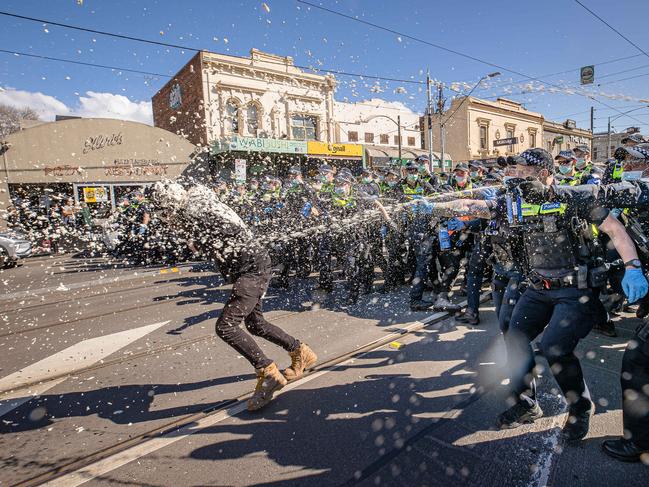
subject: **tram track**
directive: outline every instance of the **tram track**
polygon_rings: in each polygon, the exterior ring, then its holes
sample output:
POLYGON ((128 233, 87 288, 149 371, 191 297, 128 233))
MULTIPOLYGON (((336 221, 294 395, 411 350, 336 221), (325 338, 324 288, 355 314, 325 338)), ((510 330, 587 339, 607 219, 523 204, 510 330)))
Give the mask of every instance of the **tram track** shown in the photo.
MULTIPOLYGON (((218 414, 225 414, 229 411, 239 411, 245 408, 245 401, 252 395, 251 391, 234 398, 225 400, 221 404, 211 406, 197 413, 188 414, 160 426, 75 459, 63 463, 31 477, 18 481, 11 485, 28 487, 46 484, 67 486, 80 485, 90 479, 84 470, 134 448, 144 445, 149 441, 187 432, 192 425, 200 424, 201 421, 218 414)), ((448 312, 439 312, 413 324, 396 330, 385 336, 323 362, 305 374, 304 378, 292 383, 292 387, 299 386, 301 382, 306 382, 312 375, 331 371, 341 364, 384 346, 404 336, 409 335, 442 322, 453 315, 448 312)), ((200 337, 184 341, 186 345, 214 337, 213 333, 208 336, 200 337)), ((94 366, 84 369, 84 371, 93 370, 94 366)), ((486 293, 481 300, 489 299, 486 293)), ((136 355, 130 355, 129 359, 133 359, 136 355)), ((274 318, 280 319, 288 315, 274 318)), ((169 345, 160 349, 168 349, 169 345)), ((466 302, 460 304, 465 307, 466 302)), ((181 346, 180 342, 174 346, 181 346)), ((153 353, 153 349, 147 353, 153 353)), ((107 366, 106 363, 99 366, 107 366)))

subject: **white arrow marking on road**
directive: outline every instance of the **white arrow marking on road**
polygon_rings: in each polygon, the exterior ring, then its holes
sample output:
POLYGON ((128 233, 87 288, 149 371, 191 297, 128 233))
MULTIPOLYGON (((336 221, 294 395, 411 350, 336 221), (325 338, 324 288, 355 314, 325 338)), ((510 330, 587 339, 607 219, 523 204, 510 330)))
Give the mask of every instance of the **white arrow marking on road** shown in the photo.
POLYGON ((90 366, 150 333, 167 324, 169 320, 129 330, 85 340, 78 343, 5 377, 0 380, 0 391, 9 391, 5 394, 0 395, 0 417, 31 399, 31 397, 41 394, 67 379, 67 377, 60 377, 61 374, 70 374, 90 366), (26 387, 22 385, 39 381, 37 385, 26 387))

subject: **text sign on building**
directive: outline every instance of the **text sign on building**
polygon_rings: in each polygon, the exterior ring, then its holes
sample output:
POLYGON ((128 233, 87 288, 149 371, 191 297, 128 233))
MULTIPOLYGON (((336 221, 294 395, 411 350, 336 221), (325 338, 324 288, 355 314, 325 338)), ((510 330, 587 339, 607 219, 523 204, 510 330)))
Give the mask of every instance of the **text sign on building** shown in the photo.
POLYGON ((246 182, 247 163, 246 159, 235 159, 235 180, 238 182, 246 182))
POLYGON ((310 141, 308 143, 308 154, 311 155, 334 156, 360 158, 363 156, 363 146, 359 144, 332 144, 320 142, 310 141))
POLYGON ((83 189, 84 197, 84 202, 89 203, 108 202, 108 193, 106 187, 84 187, 83 189))
POLYGON ((182 91, 180 86, 177 82, 170 90, 169 99, 169 104, 172 109, 178 109, 182 104, 182 91))
POLYGON ((303 154, 307 154, 307 143, 304 141, 299 141, 279 139, 258 138, 244 137, 231 137, 233 138, 217 141, 213 145, 213 153, 228 151, 250 151, 257 152, 280 153, 303 154))
POLYGON ((514 145, 518 143, 518 138, 516 137, 509 137, 511 138, 498 139, 493 141, 493 147, 502 146, 514 145))
POLYGON ((589 65, 591 66, 585 66, 580 69, 580 76, 581 84, 583 85, 590 84, 594 83, 594 65, 589 65))

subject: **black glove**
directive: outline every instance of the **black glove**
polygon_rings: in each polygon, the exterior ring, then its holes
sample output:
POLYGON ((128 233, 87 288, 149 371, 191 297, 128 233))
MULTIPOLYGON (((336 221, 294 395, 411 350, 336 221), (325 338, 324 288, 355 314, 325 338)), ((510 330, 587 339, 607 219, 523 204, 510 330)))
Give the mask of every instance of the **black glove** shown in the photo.
POLYGON ((524 198, 526 202, 534 204, 541 204, 547 201, 550 193, 549 188, 545 186, 539 181, 535 179, 529 179, 519 183, 518 187, 521 192, 522 197, 524 198))

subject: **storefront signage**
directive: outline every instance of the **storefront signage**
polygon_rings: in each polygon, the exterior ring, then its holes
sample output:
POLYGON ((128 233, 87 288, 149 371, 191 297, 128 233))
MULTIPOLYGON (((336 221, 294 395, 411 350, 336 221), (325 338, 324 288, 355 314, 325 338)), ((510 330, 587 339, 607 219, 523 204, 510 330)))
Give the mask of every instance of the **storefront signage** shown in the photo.
POLYGON ((570 141, 579 144, 584 145, 588 145, 590 144, 590 140, 584 137, 578 136, 570 135, 570 141))
POLYGON ((518 138, 516 137, 509 137, 511 138, 499 139, 493 141, 493 145, 494 147, 501 146, 513 145, 518 143, 518 138))
POLYGON ((246 177, 247 161, 244 159, 235 159, 235 180, 238 182, 246 182, 246 177))
POLYGON ((100 135, 89 137, 85 140, 83 150, 83 154, 87 154, 87 153, 107 147, 111 146, 122 145, 123 141, 122 134, 121 132, 108 135, 100 135))
POLYGON ((309 141, 307 146, 308 154, 313 155, 361 158, 363 155, 363 146, 359 144, 333 144, 321 142, 309 141))
POLYGON ((177 82, 170 90, 169 101, 170 108, 175 109, 179 108, 182 104, 182 91, 180 86, 177 82))
POLYGON ((150 159, 116 159, 113 165, 105 168, 105 176, 163 176, 167 175, 168 165, 161 164, 160 160, 150 159))
POLYGON ((275 153, 302 154, 307 154, 307 143, 304 141, 298 141, 282 139, 256 138, 248 137, 234 137, 214 142, 213 147, 213 153, 228 151, 245 151, 275 153))
POLYGON ((108 202, 108 193, 107 188, 103 187, 83 187, 84 201, 87 203, 108 202))
POLYGON ((63 166, 47 167, 43 168, 44 174, 46 176, 53 176, 58 177, 69 176, 73 176, 78 174, 81 172, 81 168, 79 166, 61 165, 63 166))

